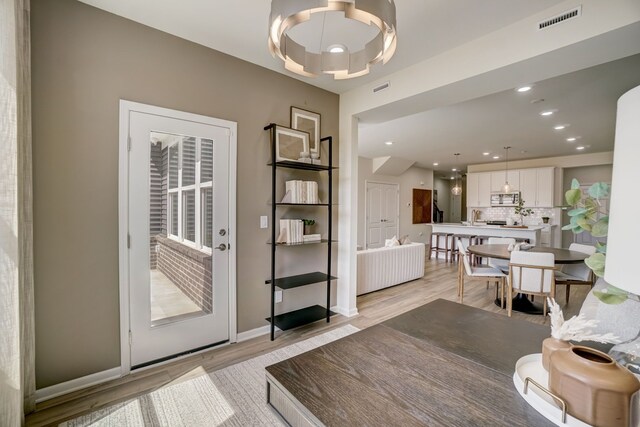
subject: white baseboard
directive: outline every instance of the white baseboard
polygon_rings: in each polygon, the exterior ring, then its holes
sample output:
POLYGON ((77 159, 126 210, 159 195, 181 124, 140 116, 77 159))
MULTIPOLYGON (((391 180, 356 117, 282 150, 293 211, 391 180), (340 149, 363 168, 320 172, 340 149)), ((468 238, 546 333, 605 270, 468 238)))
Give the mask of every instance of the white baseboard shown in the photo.
POLYGON ((120 367, 116 367, 110 369, 85 376, 51 386, 36 390, 36 403, 38 403, 66 394, 85 388, 89 387, 115 379, 120 378, 122 372, 120 367))
MULTIPOLYGON (((237 333, 237 343, 241 342, 264 335, 270 334, 270 325, 266 325, 261 327, 250 330, 243 332, 237 333)), ((275 330, 277 332, 282 331, 276 327, 275 330)))
POLYGON ((346 309, 339 306, 333 306, 335 307, 331 307, 331 310, 346 317, 353 317, 359 314, 357 308, 355 307, 351 309, 346 309))

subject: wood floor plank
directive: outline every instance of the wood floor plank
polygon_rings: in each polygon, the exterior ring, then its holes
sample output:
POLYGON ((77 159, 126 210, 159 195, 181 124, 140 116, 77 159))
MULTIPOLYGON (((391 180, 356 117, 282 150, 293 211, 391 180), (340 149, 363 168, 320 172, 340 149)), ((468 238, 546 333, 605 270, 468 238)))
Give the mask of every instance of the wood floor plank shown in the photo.
MULTIPOLYGON (((153 391, 187 375, 196 375, 214 371, 320 334, 346 324, 350 324, 361 329, 380 323, 439 298, 457 302, 456 266, 441 260, 430 259, 425 265, 425 276, 414 281, 358 297, 357 303, 359 315, 349 319, 339 315, 332 318, 329 324, 322 321, 295 329, 279 333, 276 340, 271 342, 267 334, 238 344, 228 345, 167 364, 146 369, 121 378, 40 403, 36 407, 36 412, 27 416, 26 426, 37 426, 56 425, 61 422, 122 401, 153 391)), ((465 287, 464 304, 506 316, 506 312, 494 304, 495 291, 493 287, 487 289, 483 283, 474 282, 465 287)), ((577 314, 584 299, 589 290, 588 286, 572 286, 570 304, 564 308, 566 317, 577 314)), ((513 318, 546 325, 549 321, 540 316, 530 315, 514 312, 513 318)), ((557 295, 564 295, 564 287, 560 286, 557 295)))

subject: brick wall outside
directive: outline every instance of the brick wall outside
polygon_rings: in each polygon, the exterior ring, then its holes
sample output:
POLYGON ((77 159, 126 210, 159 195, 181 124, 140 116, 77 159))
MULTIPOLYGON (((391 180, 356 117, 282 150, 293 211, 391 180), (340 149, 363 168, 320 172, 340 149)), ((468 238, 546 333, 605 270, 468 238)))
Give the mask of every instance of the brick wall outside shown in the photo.
POLYGON ((164 274, 196 304, 206 313, 212 313, 212 259, 210 255, 187 246, 161 235, 155 235, 158 248, 157 257, 157 268, 164 274))

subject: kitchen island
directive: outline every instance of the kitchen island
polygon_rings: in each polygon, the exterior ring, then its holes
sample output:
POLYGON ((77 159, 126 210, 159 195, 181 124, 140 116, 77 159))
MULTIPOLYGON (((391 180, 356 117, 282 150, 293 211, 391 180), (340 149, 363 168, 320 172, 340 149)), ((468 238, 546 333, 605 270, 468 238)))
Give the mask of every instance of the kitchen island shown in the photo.
POLYGON ((541 230, 545 227, 541 226, 529 226, 526 228, 513 228, 496 225, 465 225, 461 223, 432 223, 432 232, 443 232, 455 234, 460 234, 493 237, 509 237, 519 239, 528 239, 531 244, 535 245, 539 244, 540 240, 541 230))

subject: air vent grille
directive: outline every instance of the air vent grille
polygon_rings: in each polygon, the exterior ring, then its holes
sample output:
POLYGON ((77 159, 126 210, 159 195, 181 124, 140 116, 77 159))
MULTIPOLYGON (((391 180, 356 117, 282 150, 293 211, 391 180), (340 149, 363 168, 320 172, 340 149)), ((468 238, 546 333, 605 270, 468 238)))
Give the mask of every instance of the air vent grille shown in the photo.
POLYGON ((544 21, 538 23, 538 30, 542 30, 550 27, 565 21, 581 16, 582 5, 580 5, 570 10, 550 18, 544 21))
POLYGON ((390 82, 386 82, 374 88, 373 89, 373 93, 377 93, 378 92, 386 89, 390 86, 390 82))

